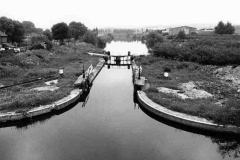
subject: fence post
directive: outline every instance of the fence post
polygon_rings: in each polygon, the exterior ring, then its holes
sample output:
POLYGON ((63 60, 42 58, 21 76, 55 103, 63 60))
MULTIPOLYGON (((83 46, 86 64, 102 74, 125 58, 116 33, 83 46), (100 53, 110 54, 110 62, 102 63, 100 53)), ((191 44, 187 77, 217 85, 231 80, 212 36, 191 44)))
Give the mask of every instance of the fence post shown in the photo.
POLYGON ((85 76, 84 71, 85 73, 84 68, 84 64, 83 66, 83 78, 85 78, 85 76))
POLYGON ((138 79, 140 79, 140 65, 139 67, 139 71, 138 74, 139 72, 138 79))

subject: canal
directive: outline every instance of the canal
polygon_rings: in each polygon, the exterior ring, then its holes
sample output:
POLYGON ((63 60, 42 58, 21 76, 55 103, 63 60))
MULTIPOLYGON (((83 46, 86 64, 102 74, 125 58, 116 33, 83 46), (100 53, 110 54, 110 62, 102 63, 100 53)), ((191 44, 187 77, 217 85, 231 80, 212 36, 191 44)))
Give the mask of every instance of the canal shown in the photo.
MULTIPOLYGON (((195 133, 195 131, 185 131, 185 128, 160 119, 142 109, 134 100, 131 70, 126 67, 112 67, 109 69, 105 66, 96 79, 89 94, 84 101, 71 106, 66 110, 51 115, 47 115, 38 119, 34 119, 30 122, 27 121, 22 123, 2 125, 0 132, 0 150, 1 160, 76 160, 80 159, 87 160, 135 160, 155 160, 159 159, 170 160, 205 160, 236 159, 239 154, 239 142, 235 139, 230 139, 218 138, 195 133)), ((126 44, 129 48, 123 51, 126 55, 128 50, 138 53, 134 48, 139 46, 140 42, 113 42, 122 49, 126 44)), ((107 48, 112 47, 109 43, 107 48)), ((114 52, 121 52, 116 50, 114 52)))

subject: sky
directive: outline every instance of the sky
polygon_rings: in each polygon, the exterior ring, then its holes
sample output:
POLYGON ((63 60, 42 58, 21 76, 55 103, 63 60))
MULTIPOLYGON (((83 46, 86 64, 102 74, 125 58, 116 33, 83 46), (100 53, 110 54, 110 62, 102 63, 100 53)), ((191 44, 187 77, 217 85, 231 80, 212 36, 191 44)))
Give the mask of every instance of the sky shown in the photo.
POLYGON ((221 20, 225 23, 228 21, 235 25, 240 25, 240 8, 239 10, 240 0, 43 0, 39 1, 29 0, 2 0, 0 4, 0 17, 5 16, 12 19, 20 21, 32 21, 37 28, 50 29, 55 23, 64 22, 68 24, 73 21, 84 23, 89 28, 103 28, 107 27, 122 28, 138 28, 152 26, 167 26, 188 25, 203 26, 205 25, 214 27, 221 20))

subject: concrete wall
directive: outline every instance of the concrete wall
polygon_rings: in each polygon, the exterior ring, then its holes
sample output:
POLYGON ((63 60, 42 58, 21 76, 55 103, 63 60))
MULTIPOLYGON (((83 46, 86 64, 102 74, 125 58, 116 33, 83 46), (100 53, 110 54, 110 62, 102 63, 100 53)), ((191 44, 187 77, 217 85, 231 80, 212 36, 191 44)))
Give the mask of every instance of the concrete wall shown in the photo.
POLYGON ((225 126, 217 124, 216 124, 211 121, 206 120, 206 119, 188 115, 181 113, 172 111, 166 108, 155 103, 147 97, 145 93, 142 91, 138 91, 137 94, 138 99, 140 104, 149 111, 161 117, 174 122, 182 124, 187 126, 204 130, 218 132, 225 133, 240 134, 240 129, 239 127, 227 125, 225 126))
MULTIPOLYGON (((32 109, 27 112, 20 113, 12 112, 4 113, 0 113, 0 122, 5 122, 10 121, 19 120, 32 117, 37 116, 44 114, 49 113, 53 110, 59 110, 64 108, 77 101, 80 97, 82 93, 82 90, 80 89, 74 89, 68 96, 61 99, 51 104, 42 106, 36 107, 32 109)), ((93 81, 99 73, 104 65, 104 61, 100 61, 94 69, 93 73, 94 71, 91 81, 92 83, 93 81)))

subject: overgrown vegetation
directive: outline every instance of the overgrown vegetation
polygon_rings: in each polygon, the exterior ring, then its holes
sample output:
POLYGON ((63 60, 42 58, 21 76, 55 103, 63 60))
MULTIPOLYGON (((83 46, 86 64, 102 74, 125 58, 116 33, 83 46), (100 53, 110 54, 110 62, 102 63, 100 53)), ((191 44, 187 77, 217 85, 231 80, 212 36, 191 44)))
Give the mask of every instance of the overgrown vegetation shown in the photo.
POLYGON ((151 86, 146 92, 151 99, 157 103, 172 110, 200 117, 206 118, 220 124, 228 124, 240 126, 240 106, 239 108, 240 99, 237 86, 217 78, 213 71, 220 67, 231 65, 235 67, 240 64, 240 36, 236 35, 231 35, 234 33, 234 29, 231 23, 224 24, 223 22, 220 22, 215 28, 216 35, 185 35, 184 31, 180 31, 178 35, 161 36, 161 35, 158 31, 152 32, 145 36, 143 41, 145 42, 152 55, 142 58, 141 63, 143 66, 143 74, 148 80, 151 86), (196 83, 198 88, 206 91, 212 94, 213 98, 201 99, 182 99, 172 94, 160 93, 157 89, 157 87, 164 87, 181 91, 179 84, 188 82, 192 81, 196 83), (163 77, 163 73, 166 68, 171 71, 169 78, 163 77))
POLYGON ((148 47, 151 51, 154 56, 159 57, 163 57, 169 59, 177 60, 182 61, 189 61, 198 63, 202 64, 222 65, 240 65, 240 36, 236 35, 228 35, 222 36, 218 35, 212 36, 199 36, 195 35, 187 36, 185 41, 178 41, 178 38, 174 39, 171 38, 170 40, 166 39, 163 41, 162 39, 158 40, 156 39, 157 33, 150 33, 146 38, 146 43, 148 47))
POLYGON ((164 42, 164 38, 163 37, 160 33, 156 32, 148 32, 150 33, 146 35, 146 46, 149 48, 153 48, 155 45, 156 44, 164 42))
POLYGON ((0 31, 4 32, 8 35, 9 41, 13 43, 15 42, 19 43, 20 41, 21 43, 24 36, 24 27, 22 23, 18 21, 10 19, 11 18, 4 17, 0 17, 0 31))
POLYGON ((224 24, 221 20, 215 28, 215 33, 222 35, 223 34, 234 34, 235 30, 235 29, 230 22, 227 22, 227 24, 224 24))
POLYGON ((148 80, 151 86, 146 92, 149 98, 161 105, 172 110, 196 116, 202 117, 207 119, 212 120, 216 123, 225 124, 230 124, 240 126, 240 120, 239 95, 236 88, 231 88, 228 84, 223 82, 215 76, 212 71, 218 68, 217 66, 207 65, 207 66, 196 63, 190 62, 182 62, 163 58, 152 55, 152 56, 141 57, 141 64, 143 68, 143 74, 148 80), (157 87, 164 87, 177 90, 182 90, 179 88, 179 84, 188 82, 191 81, 196 82, 198 88, 206 91, 214 95, 212 98, 202 99, 182 99, 175 96, 171 94, 162 93, 158 92, 157 87), (164 77, 163 74, 165 67, 171 70, 170 74, 168 78, 164 77), (222 101, 221 105, 217 104, 222 101))
POLYGON ((98 62, 98 58, 91 56, 85 53, 96 49, 93 45, 82 42, 83 43, 78 43, 74 46, 73 44, 69 46, 54 46, 52 50, 38 50, 28 51, 24 53, 12 54, 1 55, 0 64, 0 83, 4 85, 9 85, 27 81, 34 79, 52 76, 58 76, 59 69, 64 69, 64 77, 60 79, 58 85, 59 89, 53 92, 49 91, 40 91, 30 90, 33 88, 44 85, 43 83, 37 84, 33 84, 27 87, 23 87, 19 86, 8 89, 1 90, 0 103, 0 110, 2 111, 22 110, 26 110, 39 105, 47 104, 62 98, 69 94, 72 89, 73 91, 73 83, 81 73, 82 75, 83 66, 84 64, 85 69, 92 64, 95 66, 98 62))

